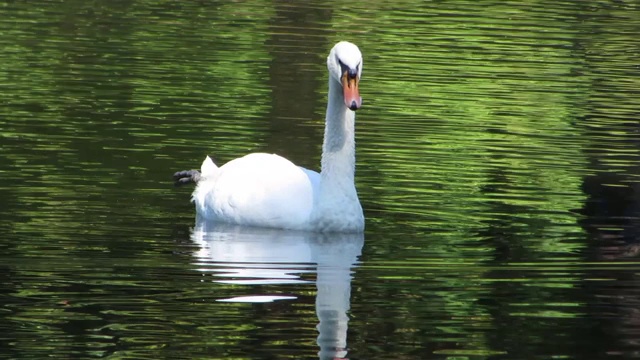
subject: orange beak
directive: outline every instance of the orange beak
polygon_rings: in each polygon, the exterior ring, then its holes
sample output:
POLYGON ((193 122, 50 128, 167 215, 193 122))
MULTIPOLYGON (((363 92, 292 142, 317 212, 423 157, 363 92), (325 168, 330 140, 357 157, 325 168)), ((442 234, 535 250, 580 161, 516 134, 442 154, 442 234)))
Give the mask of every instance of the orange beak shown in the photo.
POLYGON ((342 85, 343 89, 345 105, 350 109, 354 111, 360 108, 362 104, 362 99, 359 94, 358 86, 359 76, 350 77, 348 71, 344 71, 341 80, 342 85))

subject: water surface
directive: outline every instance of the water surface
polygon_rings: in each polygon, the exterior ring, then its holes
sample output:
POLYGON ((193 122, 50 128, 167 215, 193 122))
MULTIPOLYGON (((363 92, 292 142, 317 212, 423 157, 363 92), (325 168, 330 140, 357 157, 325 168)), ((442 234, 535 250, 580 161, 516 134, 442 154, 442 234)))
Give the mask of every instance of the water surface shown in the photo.
POLYGON ((292 3, 253 0, 244 2, 64 1, 3 2, 0 23, 0 177, 0 229, 0 358, 23 358, 400 359, 464 359, 637 358, 640 200, 640 131, 638 115, 640 7, 633 1, 372 2, 362 3, 319 2, 292 3), (187 188, 172 187, 172 172, 197 167, 208 153, 220 164, 253 151, 276 152, 305 167, 319 169, 326 89, 326 55, 334 42, 345 39, 358 44, 364 55, 364 70, 360 88, 365 104, 357 114, 357 187, 365 211, 367 231, 361 236, 325 235, 237 228, 197 222, 187 188))

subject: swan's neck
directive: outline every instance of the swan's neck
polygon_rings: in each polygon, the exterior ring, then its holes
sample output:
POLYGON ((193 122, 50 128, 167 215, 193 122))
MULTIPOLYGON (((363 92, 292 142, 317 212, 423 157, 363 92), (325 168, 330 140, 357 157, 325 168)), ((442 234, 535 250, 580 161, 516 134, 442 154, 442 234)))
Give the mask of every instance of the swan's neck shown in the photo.
POLYGON ((344 103, 344 97, 341 85, 334 80, 330 78, 329 83, 328 103, 326 114, 325 129, 322 158, 321 163, 321 181, 323 190, 340 191, 355 191, 354 181, 355 163, 355 112, 348 109, 344 103))
POLYGON ((364 229, 364 219, 354 182, 355 170, 355 113, 346 107, 341 85, 334 80, 330 79, 323 148, 319 192, 316 197, 311 221, 318 231, 359 232, 364 229))

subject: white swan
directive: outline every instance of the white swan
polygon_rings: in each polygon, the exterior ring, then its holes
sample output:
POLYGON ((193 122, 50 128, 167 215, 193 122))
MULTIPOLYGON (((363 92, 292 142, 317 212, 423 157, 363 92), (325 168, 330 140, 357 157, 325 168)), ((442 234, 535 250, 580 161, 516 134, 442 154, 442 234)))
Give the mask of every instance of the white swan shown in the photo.
MULTIPOLYGON (((321 167, 321 173, 296 166, 288 160, 275 154, 254 153, 233 160, 220 167, 216 166, 208 156, 203 163, 199 177, 192 173, 192 180, 198 183, 192 196, 198 215, 210 220, 241 225, 326 232, 362 232, 364 228, 364 217, 354 184, 355 162, 355 145, 354 132, 355 112, 361 105, 358 87, 363 65, 362 55, 356 45, 342 41, 333 47, 327 59, 329 78, 328 100, 321 167)), ((181 172, 183 177, 189 172, 181 172)))

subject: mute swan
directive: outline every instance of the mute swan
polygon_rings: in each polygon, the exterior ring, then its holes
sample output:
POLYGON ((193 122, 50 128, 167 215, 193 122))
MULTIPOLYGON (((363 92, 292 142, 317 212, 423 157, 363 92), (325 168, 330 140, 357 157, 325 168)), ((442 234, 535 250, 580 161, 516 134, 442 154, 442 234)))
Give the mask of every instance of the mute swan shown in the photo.
POLYGON ((364 228, 364 218, 354 182, 355 164, 355 110, 361 107, 362 101, 358 89, 363 63, 362 55, 357 46, 343 40, 333 47, 327 59, 329 78, 328 103, 326 113, 324 138, 320 173, 297 166, 285 158, 274 154, 254 153, 233 160, 220 167, 216 166, 210 158, 206 157, 199 172, 195 170, 178 172, 173 176, 177 183, 197 182, 197 186, 192 196, 198 215, 206 219, 226 223, 254 226, 324 232, 362 232, 364 228))

